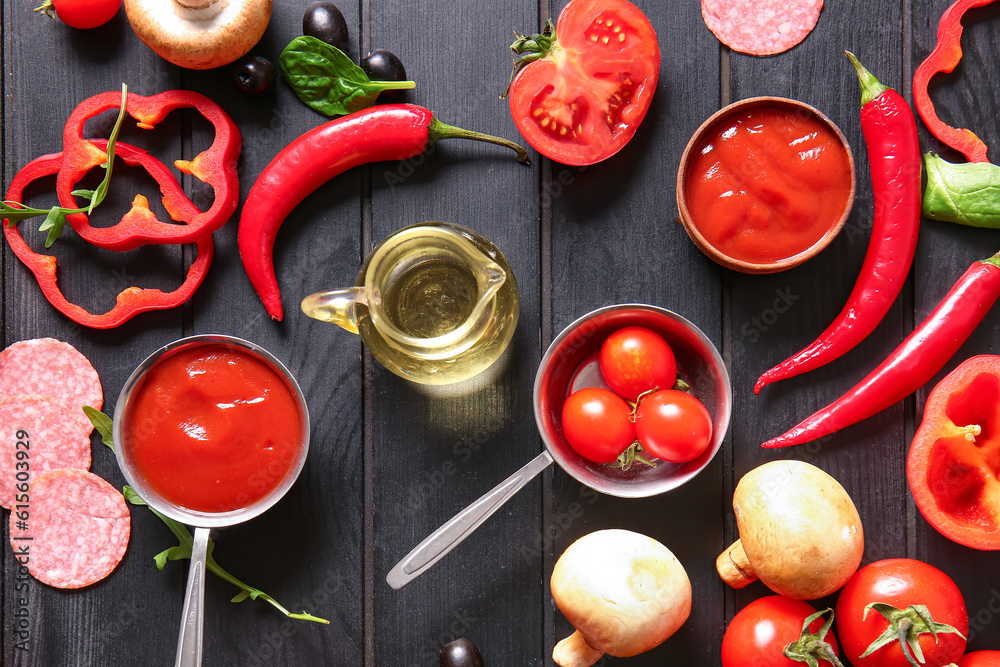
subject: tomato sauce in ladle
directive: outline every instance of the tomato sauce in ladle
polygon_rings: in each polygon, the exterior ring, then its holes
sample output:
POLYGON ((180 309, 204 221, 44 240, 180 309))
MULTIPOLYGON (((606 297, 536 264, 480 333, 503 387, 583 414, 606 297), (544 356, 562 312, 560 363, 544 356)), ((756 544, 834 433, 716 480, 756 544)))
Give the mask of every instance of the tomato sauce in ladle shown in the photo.
POLYGON ((291 486, 302 469, 308 448, 309 422, 307 407, 300 388, 286 368, 265 350, 244 340, 227 336, 201 335, 183 339, 163 347, 141 363, 124 385, 115 410, 114 433, 117 460, 129 484, 153 509, 174 520, 196 527, 182 624, 178 642, 177 665, 201 665, 205 563, 210 528, 236 524, 254 518, 277 502, 291 486))

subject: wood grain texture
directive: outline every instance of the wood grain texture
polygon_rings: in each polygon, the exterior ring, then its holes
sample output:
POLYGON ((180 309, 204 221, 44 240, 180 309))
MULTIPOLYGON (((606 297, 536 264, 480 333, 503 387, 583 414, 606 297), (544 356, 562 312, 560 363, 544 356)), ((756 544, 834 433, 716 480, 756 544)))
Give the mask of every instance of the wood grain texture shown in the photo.
MULTIPOLYGON (((651 110, 633 140, 619 155, 587 169, 567 167, 532 154, 532 167, 520 166, 506 149, 473 142, 445 141, 424 157, 356 169, 325 184, 293 211, 278 237, 274 255, 285 306, 284 322, 271 322, 245 275, 235 242, 240 211, 215 237, 217 255, 204 286, 184 309, 142 315, 116 330, 96 331, 75 326, 46 303, 31 275, 5 246, 0 265, 1 343, 51 335, 76 345, 100 371, 108 414, 129 373, 154 348, 189 333, 226 333, 261 343, 287 365, 303 386, 312 416, 311 449, 305 471, 286 498, 261 518, 216 533, 219 563, 290 608, 331 619, 329 627, 286 619, 262 601, 229 602, 236 590, 214 577, 207 578, 205 665, 434 666, 441 644, 463 635, 476 641, 490 666, 552 665, 551 646, 572 630, 552 600, 547 583, 555 560, 573 540, 593 530, 621 526, 653 536, 677 554, 691 578, 695 600, 691 619, 661 647, 614 664, 717 666, 725 623, 746 603, 769 592, 759 583, 735 593, 714 572, 714 557, 736 536, 731 502, 734 485, 751 468, 775 458, 802 458, 830 472, 852 494, 866 528, 866 561, 905 555, 932 562, 957 580, 969 604, 972 649, 1000 648, 1000 574, 994 554, 957 546, 936 533, 915 509, 905 479, 905 455, 930 386, 871 419, 811 445, 765 452, 758 445, 836 398, 881 361, 932 308, 969 264, 1000 249, 997 233, 924 220, 911 280, 883 322, 859 347, 822 369, 751 393, 758 375, 813 340, 839 312, 861 267, 871 229, 873 198, 858 114, 860 94, 843 50, 850 49, 885 83, 909 96, 912 71, 933 47, 938 18, 950 0, 827 2, 814 33, 786 54, 761 59, 733 53, 714 40, 695 4, 636 0, 658 32, 662 73, 651 110), (694 481, 651 500, 626 500, 600 495, 553 465, 427 574, 397 592, 384 583, 387 571, 425 536, 542 450, 532 414, 533 377, 547 342, 572 320, 596 307, 639 301, 669 308, 695 322, 721 350, 732 376, 735 414, 721 453, 694 481), (698 251, 674 220, 676 167, 690 135, 721 104, 756 95, 783 95, 813 104, 839 124, 854 150, 859 191, 847 228, 826 251, 796 269, 769 276, 747 276, 720 268, 698 251), (510 349, 495 371, 445 391, 410 384, 373 363, 357 336, 302 316, 299 300, 315 290, 348 286, 374 243, 402 227, 426 219, 466 224, 495 242, 512 264, 521 294, 520 322, 510 349)), ((302 105, 283 82, 274 95, 249 99, 235 90, 228 67, 202 72, 180 70, 157 57, 135 38, 122 12, 103 28, 78 32, 33 14, 22 2, 3 0, 2 19, 1 184, 34 156, 61 150, 62 123, 80 99, 127 84, 140 95, 178 87, 203 92, 228 110, 243 131, 244 148, 239 165, 242 198, 273 156, 297 135, 327 120, 302 105)), ((0 547, 1 652, 3 665, 170 665, 174 655, 188 561, 172 562, 157 572, 151 557, 175 543, 167 527, 144 508, 133 507, 132 543, 120 567, 105 581, 81 591, 57 591, 31 579, 22 592, 13 553, 0 547), (17 608, 27 608, 27 650, 17 649, 17 608)), ((531 32, 566 4, 561 0, 474 2, 355 0, 338 3, 351 29, 350 57, 385 47, 400 55, 417 87, 404 98, 432 109, 444 122, 519 140, 506 103, 496 99, 508 80, 511 31, 531 32)), ((934 79, 931 93, 944 120, 974 129, 995 152, 1000 143, 999 3, 971 12, 965 23, 965 58, 953 76, 934 79)), ((193 257, 190 248, 144 248, 125 254, 93 250, 68 231, 55 249, 67 295, 96 310, 107 309, 125 284, 175 286, 193 257)), ((193 156, 211 141, 211 128, 188 112, 173 115, 152 133, 128 128, 122 136, 166 161, 193 156)), ((278 0, 265 37, 253 52, 273 60, 300 29, 305 4, 278 0)), ((111 224, 139 191, 158 207, 155 187, 135 169, 122 169, 98 223, 111 224)), ((1000 353, 1000 312, 994 310, 935 380, 973 353, 1000 353)), ((119 488, 124 482, 112 454, 95 437, 93 470, 119 488)), ((188 176, 181 181, 196 202, 208 204, 212 192, 188 176)), ((52 202, 52 178, 27 192, 30 204, 52 202)), ((920 126, 922 147, 956 158, 920 126)), ((87 126, 92 134, 106 136, 113 120, 109 113, 87 126)), ((38 249, 37 219, 21 227, 38 249)))

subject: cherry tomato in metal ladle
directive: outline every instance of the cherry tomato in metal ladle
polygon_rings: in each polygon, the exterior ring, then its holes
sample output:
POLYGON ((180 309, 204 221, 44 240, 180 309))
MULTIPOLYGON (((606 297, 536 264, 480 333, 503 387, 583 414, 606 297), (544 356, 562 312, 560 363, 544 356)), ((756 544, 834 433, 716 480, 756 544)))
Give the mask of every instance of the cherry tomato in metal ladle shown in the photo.
POLYGON ((262 95, 270 92, 274 89, 277 79, 276 69, 270 61, 260 56, 244 56, 234 65, 233 76, 236 84, 242 92, 253 95, 262 95))
MULTIPOLYGON (((382 49, 376 49, 360 60, 360 66, 372 81, 407 81, 406 71, 400 58, 390 51, 382 49)), ((393 90, 380 93, 379 102, 388 103, 402 102, 404 90, 393 90)))
POLYGON ((303 17, 303 34, 317 38, 343 51, 347 48, 349 42, 348 27, 342 12, 332 2, 324 1, 318 1, 309 6, 303 17))
POLYGON ((444 646, 440 653, 440 667, 484 667, 483 659, 477 646, 470 640, 466 638, 461 638, 444 646))

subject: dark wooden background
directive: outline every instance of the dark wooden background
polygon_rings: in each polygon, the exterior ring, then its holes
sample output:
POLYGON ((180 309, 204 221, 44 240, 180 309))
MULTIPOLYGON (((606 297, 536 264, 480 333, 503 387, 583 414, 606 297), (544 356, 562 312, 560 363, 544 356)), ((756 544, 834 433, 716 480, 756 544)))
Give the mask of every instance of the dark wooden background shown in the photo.
MULTIPOLYGON (((283 323, 270 322, 244 274, 236 248, 236 218, 216 234, 217 255, 206 282, 186 308, 143 315, 112 331, 83 330, 49 307, 29 273, 5 247, 2 257, 2 343, 49 335, 71 342, 90 358, 101 375, 109 411, 127 375, 154 348, 188 333, 217 332, 245 337, 268 348, 288 365, 306 391, 313 422, 311 451, 305 470, 287 497, 263 517, 216 534, 219 564, 287 605, 331 619, 329 627, 286 619, 262 602, 229 603, 235 589, 211 575, 206 584, 205 665, 436 665, 439 646, 461 635, 472 638, 492 666, 551 665, 551 646, 571 630, 550 598, 547 584, 555 559, 572 540, 597 528, 624 527, 647 533, 675 551, 692 580, 695 601, 689 622, 662 646, 621 665, 717 665, 725 624, 746 602, 768 593, 761 583, 733 593, 715 575, 714 558, 735 536, 730 496, 741 474, 766 461, 784 457, 806 459, 837 477, 853 497, 866 527, 865 561, 908 555, 940 566, 959 583, 969 605, 973 649, 1000 648, 1000 556, 956 545, 938 535, 915 510, 905 479, 905 456, 927 389, 871 419, 811 446, 767 452, 757 446, 840 395, 878 363, 924 317, 970 264, 1000 249, 1000 233, 924 221, 912 277, 883 323, 863 344, 830 366, 752 394, 757 375, 812 340, 840 310, 860 269, 872 221, 872 194, 858 117, 860 93, 843 49, 851 49, 881 80, 910 98, 912 71, 933 46, 937 22, 950 0, 846 0, 828 3, 813 34, 789 53, 762 59, 731 53, 704 26, 697 2, 638 1, 657 31, 662 52, 661 78, 651 110, 630 145, 606 163, 579 170, 536 158, 528 169, 496 146, 447 141, 426 159, 372 165, 340 176, 302 203, 285 224, 274 251, 287 314, 283 323), (652 500, 624 500, 596 495, 557 469, 549 469, 432 570, 400 591, 390 590, 384 576, 426 534, 537 454, 542 448, 531 414, 531 388, 537 363, 548 341, 574 318, 598 306, 638 301, 667 307, 696 322, 721 349, 734 381, 734 416, 724 447, 708 469, 687 486, 652 500), (847 228, 825 252, 797 269, 765 277, 723 271, 699 252, 676 223, 675 176, 681 151, 698 124, 725 103, 756 95, 788 96, 808 102, 829 115, 849 137, 858 165, 858 196, 847 228), (350 284, 372 243, 409 223, 442 219, 471 226, 496 242, 512 263, 521 291, 520 323, 504 367, 455 391, 429 390, 407 383, 371 362, 357 337, 302 316, 296 305, 307 292, 350 284)), ((32 157, 61 150, 61 127, 80 99, 126 84, 145 96, 179 86, 209 94, 235 118, 245 137, 240 172, 244 196, 263 167, 288 141, 325 120, 299 103, 285 84, 263 100, 245 97, 231 84, 229 67, 197 73, 170 66, 138 41, 121 11, 106 27, 80 32, 35 15, 30 0, 3 0, 2 184, 32 157)), ((346 0, 340 3, 352 29, 350 56, 385 47, 400 55, 417 87, 406 99, 432 108, 445 122, 518 139, 505 103, 497 99, 509 76, 512 29, 529 33, 561 8, 562 1, 346 0)), ((2 547, 3 665, 167 665, 173 661, 188 562, 155 569, 152 556, 175 543, 165 526, 143 508, 133 508, 132 540, 123 562, 107 580, 82 591, 62 591, 31 581, 29 650, 15 650, 12 631, 15 561, 2 547)), ((1000 152, 1000 3, 969 13, 963 63, 952 77, 934 82, 941 117, 970 128, 1000 152)), ((59 242, 60 282, 70 297, 102 313, 126 284, 177 286, 192 252, 148 247, 125 254, 94 251, 69 232, 59 242)), ((195 154, 210 143, 211 129, 193 115, 177 114, 152 134, 132 129, 122 135, 165 159, 195 154)), ((269 30, 254 52, 276 61, 282 47, 300 32, 304 2, 277 1, 269 30)), ((1000 310, 995 310, 940 375, 973 353, 1000 352, 1000 310)), ((102 224, 148 181, 124 169, 102 224)), ((118 486, 124 483, 113 457, 95 438, 93 470, 118 486)), ((51 182, 31 191, 35 205, 52 202, 51 182)), ((109 132, 111 117, 91 124, 94 135, 109 132)), ((925 150, 941 148, 920 126, 925 150)), ((212 194, 184 181, 203 203, 212 194)))

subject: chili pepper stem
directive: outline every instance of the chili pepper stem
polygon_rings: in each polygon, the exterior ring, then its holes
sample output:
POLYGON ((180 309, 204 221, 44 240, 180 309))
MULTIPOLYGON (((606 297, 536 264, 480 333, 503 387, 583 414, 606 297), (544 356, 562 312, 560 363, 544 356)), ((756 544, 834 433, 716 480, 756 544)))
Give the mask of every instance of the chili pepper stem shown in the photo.
POLYGON ((1000 252, 999 252, 988 258, 980 261, 985 264, 990 264, 996 267, 1000 268, 1000 252))
POLYGON ((428 148, 443 139, 458 138, 477 140, 507 147, 515 151, 519 162, 526 165, 530 164, 526 148, 502 138, 445 124, 434 117, 430 122, 428 129, 428 148))
POLYGON ((889 88, 880 83, 858 60, 852 52, 844 51, 857 72, 862 94, 862 107, 877 98, 889 88))

